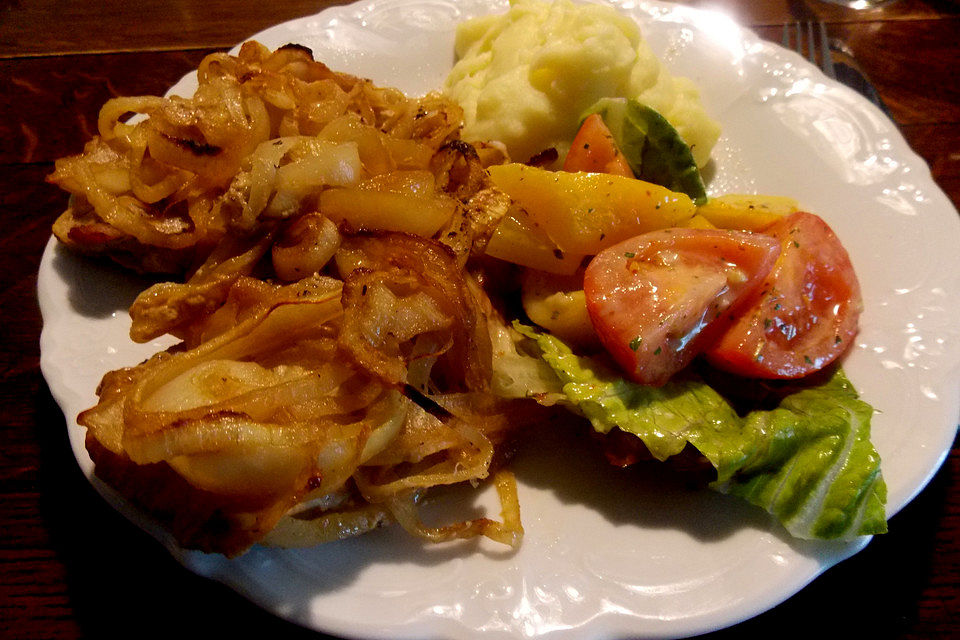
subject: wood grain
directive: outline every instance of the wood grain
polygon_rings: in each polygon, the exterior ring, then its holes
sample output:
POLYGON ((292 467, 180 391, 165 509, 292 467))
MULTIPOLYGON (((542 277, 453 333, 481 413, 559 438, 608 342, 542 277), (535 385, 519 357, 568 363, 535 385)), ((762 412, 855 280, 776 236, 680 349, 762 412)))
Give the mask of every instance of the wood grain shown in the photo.
POLYGON ((9 81, 8 89, 0 94, 0 139, 7 141, 0 148, 0 163, 21 163, 50 162, 59 157, 81 152, 85 142, 97 133, 97 117, 101 107, 108 99, 119 96, 161 95, 184 75, 195 69, 204 56, 213 50, 103 54, 92 58, 88 55, 68 55, 56 57, 24 58, 0 60, 0 75, 9 81))
POLYGON ((960 16, 935 20, 920 20, 908 22, 878 22, 856 28, 850 24, 839 25, 832 33, 849 45, 862 69, 874 83, 899 124, 960 123, 960 60, 955 41, 960 31, 960 16))
POLYGON ((346 3, 326 0, 284 0, 280 2, 258 2, 250 0, 168 0, 161 2, 118 0, 98 0, 93 2, 50 0, 14 0, 0 3, 0 57, 44 56, 77 53, 96 53, 221 48, 228 48, 267 27, 288 20, 314 14, 327 7, 346 3))
POLYGON ((825 22, 859 24, 878 21, 884 22, 935 19, 960 14, 956 3, 918 0, 899 0, 878 10, 857 11, 819 0, 691 0, 679 3, 710 10, 719 10, 731 16, 740 24, 756 27, 779 25, 798 20, 821 20, 825 22))
MULTIPOLYGON (((99 53, 229 47, 267 27, 288 20, 314 14, 329 6, 347 4, 346 0, 285 0, 281 2, 256 2, 252 0, 169 0, 165 2, 131 2, 127 0, 99 0, 95 2, 48 0, 7 0, 0 3, 0 57, 43 56, 76 53, 99 53)), ((880 12, 847 10, 825 2, 792 0, 688 0, 680 3, 702 8, 722 10, 747 26, 777 25, 794 20, 814 17, 825 21, 855 23, 931 19, 960 14, 957 4, 948 0, 900 0, 880 12)))
POLYGON ((928 125, 902 125, 901 131, 912 148, 927 162, 935 181, 951 200, 955 208, 960 209, 960 154, 958 144, 960 140, 960 124, 930 124, 928 125))

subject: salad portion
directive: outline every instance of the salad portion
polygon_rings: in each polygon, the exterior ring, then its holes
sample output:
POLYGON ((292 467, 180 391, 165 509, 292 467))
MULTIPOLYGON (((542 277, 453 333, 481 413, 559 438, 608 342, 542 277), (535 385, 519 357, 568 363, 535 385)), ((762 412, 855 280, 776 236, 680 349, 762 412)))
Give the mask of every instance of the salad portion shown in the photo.
POLYGON ((609 8, 516 0, 505 16, 479 17, 458 30, 459 61, 448 80, 454 95, 466 94, 477 124, 466 128, 504 141, 508 151, 528 155, 531 149, 511 143, 517 125, 501 112, 515 104, 504 96, 506 85, 536 107, 516 108, 524 122, 539 108, 548 132, 576 131, 552 146, 535 150, 527 164, 489 167, 493 183, 511 196, 513 207, 488 244, 487 254, 524 266, 520 295, 526 317, 512 326, 522 337, 510 355, 531 354, 547 362, 558 383, 532 389, 528 396, 564 405, 587 418, 597 432, 606 436, 607 455, 617 464, 630 464, 645 457, 665 461, 691 448, 714 469, 713 488, 741 496, 772 513, 793 535, 803 538, 851 537, 885 531, 885 490, 878 456, 868 438, 871 412, 835 363, 856 336, 862 305, 859 283, 846 250, 825 221, 786 198, 736 195, 708 198, 700 171, 719 132, 703 111, 694 88, 683 94, 688 104, 679 110, 641 86, 618 82, 618 69, 628 68, 627 78, 649 77, 657 87, 681 83, 645 57, 643 40, 609 8), (569 72, 578 82, 577 100, 569 100, 566 81, 552 66, 572 49, 591 65, 588 71, 575 64, 569 72), (616 42, 625 37, 635 55, 599 60, 598 41, 616 42), (554 32, 571 21, 578 25, 566 38, 554 32), (519 38, 531 43, 521 54, 508 44, 519 38))
MULTIPOLYGON (((885 490, 878 456, 869 439, 872 408, 862 400, 835 363, 855 336, 861 304, 858 284, 845 250, 824 222, 814 214, 798 211, 783 216, 759 231, 671 225, 668 215, 659 230, 647 231, 597 251, 572 274, 547 274, 530 265, 521 277, 521 296, 527 317, 511 326, 521 336, 502 362, 502 370, 520 369, 518 353, 547 362, 554 377, 539 374, 535 368, 512 376, 529 382, 526 395, 546 404, 560 404, 587 418, 597 432, 607 436, 607 454, 615 464, 624 465, 651 458, 664 461, 683 454, 688 445, 714 468, 713 488, 740 496, 772 513, 793 535, 803 538, 849 537, 885 532, 885 490)), ((604 185, 609 190, 628 178, 610 179, 604 185)), ((523 383, 507 391, 523 396, 523 383)))
MULTIPOLYGON (((251 41, 237 55, 211 54, 198 70, 199 88, 193 98, 117 98, 103 107, 98 134, 79 155, 59 160, 50 179, 73 196, 53 232, 68 248, 162 277, 131 305, 131 338, 139 343, 170 334, 180 343, 139 365, 107 373, 98 388, 99 403, 79 416, 98 475, 172 531, 183 546, 236 556, 257 543, 299 547, 351 536, 392 523, 433 542, 482 535, 515 547, 524 536, 509 458, 529 423, 549 421, 556 410, 572 412, 597 434, 600 450, 614 463, 694 461, 695 477, 767 510, 798 538, 846 538, 885 531, 884 488, 879 459, 869 439, 870 410, 836 364, 854 337, 862 304, 855 274, 843 247, 824 221, 784 197, 745 195, 707 196, 700 170, 708 160, 712 127, 690 139, 680 116, 689 110, 702 125, 702 107, 667 109, 655 96, 696 97, 645 56, 637 31, 610 9, 588 8, 581 19, 568 2, 535 12, 536 2, 517 2, 513 10, 560 25, 582 19, 586 41, 619 31, 626 84, 603 85, 573 110, 553 108, 564 82, 542 65, 570 54, 564 47, 513 67, 497 62, 497 39, 468 21, 481 64, 454 69, 447 91, 416 98, 328 68, 298 45, 272 51, 251 41), (551 135, 518 148, 490 122, 477 124, 493 98, 455 100, 454 83, 476 83, 469 70, 527 68, 558 126, 551 135), (418 506, 435 486, 494 479, 502 514, 433 527, 419 520, 418 506)), ((496 35, 503 26, 491 17, 480 25, 496 35)), ((483 86, 502 87, 494 74, 484 73, 483 86)))

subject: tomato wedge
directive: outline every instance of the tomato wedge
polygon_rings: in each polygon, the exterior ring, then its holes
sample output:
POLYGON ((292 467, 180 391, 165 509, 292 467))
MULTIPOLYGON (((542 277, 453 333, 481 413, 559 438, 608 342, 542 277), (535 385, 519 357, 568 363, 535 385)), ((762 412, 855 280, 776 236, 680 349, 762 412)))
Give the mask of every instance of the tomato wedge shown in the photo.
POLYGON ((594 257, 585 271, 584 288, 588 313, 603 345, 631 379, 642 384, 662 385, 728 328, 739 301, 755 292, 775 263, 779 250, 779 242, 769 236, 744 232, 715 229, 672 228, 643 234, 610 247, 594 257))
POLYGON ((790 379, 809 375, 832 363, 848 348, 857 332, 862 303, 859 284, 848 254, 829 226, 816 215, 800 211, 782 219, 764 232, 777 239, 781 246, 780 255, 774 267, 738 319, 706 354, 709 361, 718 368, 747 377, 790 379))
POLYGON ((574 139, 563 166, 563 170, 571 172, 579 171, 597 173, 608 173, 633 178, 635 175, 617 145, 610 131, 599 114, 593 113, 585 119, 574 139))

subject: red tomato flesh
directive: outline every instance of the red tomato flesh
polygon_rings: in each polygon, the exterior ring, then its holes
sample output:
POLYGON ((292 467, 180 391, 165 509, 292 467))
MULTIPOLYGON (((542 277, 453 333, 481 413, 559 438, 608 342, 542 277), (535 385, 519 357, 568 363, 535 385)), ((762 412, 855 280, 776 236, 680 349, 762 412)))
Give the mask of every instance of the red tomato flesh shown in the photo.
POLYGON ((773 266, 780 251, 778 240, 765 235, 717 229, 672 228, 643 234, 606 249, 593 258, 585 271, 584 288, 588 313, 603 345, 631 379, 642 384, 661 385, 707 347, 728 328, 738 303, 755 292, 773 266))
POLYGON ((737 320, 706 353, 707 360, 718 368, 747 377, 786 379, 798 378, 816 372, 834 361, 848 348, 857 332, 862 303, 859 284, 848 254, 829 226, 815 214, 798 212, 779 221, 763 233, 776 237, 781 247, 780 257, 762 285, 751 298, 737 320))
POLYGON ((633 171, 620 151, 610 131, 599 114, 591 114, 584 121, 574 139, 563 166, 563 170, 571 172, 579 171, 597 173, 607 173, 635 178, 633 171))

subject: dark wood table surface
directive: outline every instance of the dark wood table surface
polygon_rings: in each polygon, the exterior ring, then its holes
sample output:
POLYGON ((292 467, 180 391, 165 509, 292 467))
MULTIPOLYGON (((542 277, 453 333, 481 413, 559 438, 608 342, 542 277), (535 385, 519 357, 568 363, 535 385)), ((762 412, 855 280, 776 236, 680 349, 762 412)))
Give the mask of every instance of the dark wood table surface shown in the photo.
MULTIPOLYGON (((0 416, 0 638, 209 637, 319 637, 262 611, 227 588, 183 570, 158 544, 111 509, 87 483, 69 450, 64 419, 38 369, 41 320, 36 299, 36 272, 51 226, 67 197, 43 181, 56 157, 77 152, 94 130, 99 107, 113 95, 161 94, 211 51, 225 49, 271 24, 317 12, 332 3, 319 0, 98 0, 0 0, 0 416)), ((875 538, 863 552, 833 568, 793 598, 768 612, 711 638, 790 637, 960 638, 960 451, 955 444, 944 466, 916 499, 891 520, 889 534, 875 538)), ((930 165, 935 179, 957 207, 960 201, 960 3, 946 0, 901 0, 880 11, 851 11, 820 3, 783 0, 717 0, 689 4, 723 8, 767 39, 779 41, 783 23, 814 16, 827 22, 830 34, 845 41, 877 88, 907 141, 930 165)))

